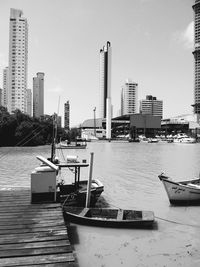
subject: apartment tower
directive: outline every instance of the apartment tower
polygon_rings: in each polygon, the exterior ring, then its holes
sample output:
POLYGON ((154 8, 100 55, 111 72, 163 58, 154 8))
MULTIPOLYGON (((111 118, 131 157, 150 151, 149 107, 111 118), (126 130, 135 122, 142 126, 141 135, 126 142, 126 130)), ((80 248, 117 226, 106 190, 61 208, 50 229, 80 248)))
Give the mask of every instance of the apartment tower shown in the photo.
POLYGON ((33 117, 38 117, 38 118, 44 115, 44 73, 40 72, 38 72, 36 77, 33 78, 33 117))
POLYGON ((9 42, 9 67, 8 69, 9 73, 8 96, 7 100, 8 100, 7 104, 8 112, 12 112, 17 109, 21 110, 23 113, 27 113, 27 103, 26 99, 27 81, 27 69, 28 47, 28 28, 27 19, 22 17, 23 11, 11 8, 10 11, 10 19, 9 42))
POLYGON ((146 115, 160 116, 163 117, 163 101, 161 100, 157 100, 157 98, 151 95, 147 95, 145 100, 140 100, 140 113, 146 115))
POLYGON ((129 79, 127 79, 122 87, 121 94, 121 115, 134 114, 138 112, 138 84, 134 82, 133 82, 129 79))
POLYGON ((70 105, 68 100, 64 105, 64 126, 65 130, 69 130, 70 128, 69 129, 70 115, 70 105))
POLYGON ((9 78, 9 73, 8 69, 9 71, 8 67, 7 67, 3 69, 3 92, 2 101, 2 105, 7 108, 8 102, 8 94, 9 78))

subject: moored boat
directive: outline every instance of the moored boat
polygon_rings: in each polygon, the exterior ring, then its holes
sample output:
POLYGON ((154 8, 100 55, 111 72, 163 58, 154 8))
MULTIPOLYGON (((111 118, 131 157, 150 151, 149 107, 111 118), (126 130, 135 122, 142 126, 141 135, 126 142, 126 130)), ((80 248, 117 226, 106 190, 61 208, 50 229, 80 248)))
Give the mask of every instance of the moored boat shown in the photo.
MULTIPOLYGON (((52 176, 51 181, 53 187, 46 184, 44 185, 46 191, 41 190, 41 186, 37 186, 37 192, 34 192, 33 202, 41 202, 46 197, 47 193, 52 195, 51 199, 54 201, 60 202, 67 206, 68 205, 82 206, 85 205, 87 192, 87 188, 88 180, 81 180, 80 169, 84 168, 89 166, 89 164, 84 162, 79 162, 75 160, 71 160, 70 162, 65 162, 63 163, 59 162, 55 164, 51 162, 45 158, 41 156, 36 156, 43 164, 35 169, 34 175, 38 177, 32 178, 40 182, 40 184, 49 183, 50 179, 48 177, 52 176), (64 179, 64 181, 59 178, 63 168, 70 169, 74 175, 74 183, 67 183, 64 179), (50 173, 54 170, 55 174, 50 173)), ((91 186, 91 205, 93 206, 96 202, 104 190, 104 185, 97 179, 92 179, 91 186)), ((72 159, 75 157, 71 157, 72 159)))
POLYGON ((87 146, 86 140, 84 139, 85 140, 78 138, 74 141, 76 142, 70 142, 66 140, 64 141, 62 141, 58 144, 56 146, 57 149, 85 149, 87 146))
POLYGON ((154 214, 152 211, 130 210, 115 209, 103 208, 99 208, 67 207, 63 207, 63 215, 67 222, 70 222, 92 226, 108 227, 125 228, 148 228, 153 226, 154 220, 154 214))
POLYGON ((163 183, 165 189, 167 193, 169 200, 171 204, 181 205, 185 205, 200 204, 200 178, 196 179, 178 182, 173 181, 172 179, 168 177, 163 174, 162 174, 158 176, 159 178, 163 183))

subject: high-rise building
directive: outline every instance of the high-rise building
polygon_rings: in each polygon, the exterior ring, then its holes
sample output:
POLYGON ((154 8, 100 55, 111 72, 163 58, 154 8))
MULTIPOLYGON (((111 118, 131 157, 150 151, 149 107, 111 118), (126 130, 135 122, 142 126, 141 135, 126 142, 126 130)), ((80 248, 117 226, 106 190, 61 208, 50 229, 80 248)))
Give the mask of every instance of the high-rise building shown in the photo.
POLYGON ((69 125, 70 127, 70 105, 68 100, 64 105, 64 126, 65 130, 69 130, 70 129, 69 125))
POLYGON ((9 42, 9 74, 8 97, 8 101, 7 105, 9 113, 15 111, 13 110, 20 109, 23 113, 27 113, 27 107, 26 103, 27 103, 26 97, 27 83, 27 69, 28 47, 28 28, 27 19, 22 17, 23 11, 11 8, 10 11, 10 19, 9 42))
POLYGON ((108 117, 106 116, 107 110, 106 111, 107 106, 106 101, 107 103, 107 98, 111 99, 111 46, 110 42, 107 42, 105 46, 102 47, 104 48, 100 50, 100 101, 99 116, 100 118, 104 118, 108 117))
POLYGON ((153 95, 147 95, 145 100, 140 100, 140 113, 146 115, 160 116, 163 117, 163 101, 161 100, 157 100, 157 98, 152 96, 153 95))
POLYGON ((8 94, 9 78, 9 74, 8 67, 7 67, 3 69, 3 94, 2 105, 7 108, 8 100, 8 94))
POLYGON ((200 0, 195 0, 195 4, 193 5, 194 15, 194 49, 193 53, 194 57, 195 73, 194 82, 194 104, 193 102, 194 109, 194 113, 200 114, 200 0))
POLYGON ((127 79, 122 87, 121 96, 121 115, 134 114, 138 112, 138 84, 134 82, 133 82, 129 79, 127 79))
POLYGON ((30 116, 32 116, 32 93, 31 89, 27 89, 27 114, 30 116))
POLYGON ((40 72, 38 72, 36 77, 33 78, 33 117, 39 117, 44 115, 44 73, 40 72))

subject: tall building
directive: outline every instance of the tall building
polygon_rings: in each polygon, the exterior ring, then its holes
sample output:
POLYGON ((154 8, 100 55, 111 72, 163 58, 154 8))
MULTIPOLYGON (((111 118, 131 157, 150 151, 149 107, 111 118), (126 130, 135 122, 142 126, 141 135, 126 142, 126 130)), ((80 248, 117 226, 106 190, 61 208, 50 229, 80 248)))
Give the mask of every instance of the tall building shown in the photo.
POLYGON ((69 125, 70 127, 70 105, 68 100, 64 105, 64 126, 65 130, 69 130, 70 129, 69 125))
POLYGON ((22 17, 23 11, 11 8, 10 11, 10 19, 9 42, 9 74, 8 97, 8 101, 7 105, 9 113, 15 111, 13 110, 20 109, 23 113, 27 112, 26 100, 27 80, 27 69, 28 47, 28 28, 27 19, 22 17))
POLYGON ((157 98, 152 96, 153 95, 147 95, 145 100, 140 100, 140 113, 145 114, 143 115, 148 115, 159 116, 163 117, 163 101, 161 100, 157 100, 157 98))
POLYGON ((122 87, 121 94, 121 115, 134 114, 138 112, 138 84, 134 82, 133 82, 129 79, 127 79, 122 87))
POLYGON ((111 99, 111 46, 110 42, 107 42, 105 46, 102 47, 104 48, 100 50, 100 100, 99 117, 101 118, 105 118, 107 117, 106 114, 107 113, 106 108, 107 105, 106 104, 107 98, 111 99))
POLYGON ((40 72, 38 72, 36 77, 33 78, 33 117, 39 117, 44 115, 44 73, 40 72))
POLYGON ((27 89, 27 114, 30 116, 32 116, 32 93, 31 89, 27 89))
POLYGON ((193 102, 194 109, 194 113, 200 114, 200 0, 195 0, 195 4, 193 5, 194 15, 194 49, 193 53, 194 57, 195 73, 194 82, 194 104, 193 102))
POLYGON ((8 102, 8 94, 9 78, 9 73, 8 69, 9 71, 8 67, 7 67, 3 69, 3 94, 2 105, 7 108, 8 102))

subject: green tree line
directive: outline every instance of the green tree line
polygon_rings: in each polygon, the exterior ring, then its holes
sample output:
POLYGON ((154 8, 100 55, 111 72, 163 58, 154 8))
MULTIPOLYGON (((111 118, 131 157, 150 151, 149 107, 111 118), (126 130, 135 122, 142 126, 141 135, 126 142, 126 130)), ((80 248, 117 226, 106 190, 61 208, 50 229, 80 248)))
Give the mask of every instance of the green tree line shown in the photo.
MULTIPOLYGON (((10 114, 4 106, 0 106, 0 146, 34 146, 50 144, 52 143, 53 134, 54 126, 53 119, 54 121, 54 116, 44 116, 40 118, 35 118, 31 117, 26 114, 22 113, 20 110, 16 110, 13 114, 10 114)), ((71 141, 79 135, 78 131, 73 129, 67 132, 61 127, 57 127, 57 142, 62 139, 63 140, 67 139, 71 141)))

